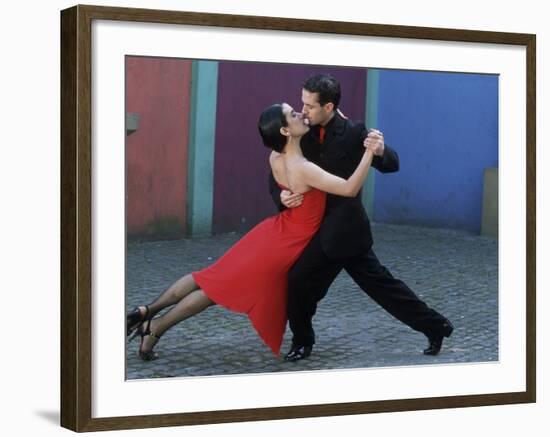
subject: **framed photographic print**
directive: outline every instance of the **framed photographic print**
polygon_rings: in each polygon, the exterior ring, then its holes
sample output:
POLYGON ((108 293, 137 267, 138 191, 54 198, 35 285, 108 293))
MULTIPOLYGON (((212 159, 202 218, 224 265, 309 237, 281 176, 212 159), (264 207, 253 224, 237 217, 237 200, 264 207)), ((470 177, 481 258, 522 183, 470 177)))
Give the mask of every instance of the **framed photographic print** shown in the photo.
MULTIPOLYGON (((75 432, 370 413, 534 402, 536 374, 535 285, 535 35, 338 22, 88 6, 76 6, 61 12, 61 266, 61 425, 75 432), (258 131, 260 113, 273 105, 295 124, 282 124, 277 136, 296 128, 299 135, 316 135, 313 155, 317 161, 343 131, 357 129, 361 155, 341 146, 330 159, 351 175, 369 141, 377 140, 373 168, 355 199, 375 242, 350 255, 347 251, 363 238, 356 233, 343 247, 344 255, 329 255, 334 271, 327 294, 312 306, 316 338, 311 355, 292 363, 284 357, 293 346, 293 333, 286 324, 274 347, 252 314, 260 305, 218 302, 197 275, 192 278, 205 292, 188 289, 190 275, 230 257, 232 274, 238 261, 253 257, 258 270, 276 264, 272 256, 291 231, 242 247, 281 215, 277 208, 280 190, 270 194, 270 162, 281 157, 264 146, 258 131), (347 261, 364 253, 363 263, 375 263, 394 286, 412 288, 414 301, 443 313, 454 324, 426 348, 425 328, 410 321, 347 261), (338 103, 309 100, 309 79, 319 76, 338 82, 338 103), (150 354, 143 352, 163 320, 170 325, 150 354), (170 313, 185 297, 196 296, 191 313, 170 313), (145 304, 156 316, 149 324, 145 304), (127 334, 137 334, 136 342, 127 342, 127 334), (327 137, 320 133, 324 115, 327 137)), ((263 305, 270 324, 287 305, 286 296, 263 305)), ((267 294, 276 281, 265 272, 252 291, 267 294)), ((307 210, 319 194, 304 192, 299 212, 307 210)), ((254 272, 233 281, 242 285, 241 299, 254 272)))

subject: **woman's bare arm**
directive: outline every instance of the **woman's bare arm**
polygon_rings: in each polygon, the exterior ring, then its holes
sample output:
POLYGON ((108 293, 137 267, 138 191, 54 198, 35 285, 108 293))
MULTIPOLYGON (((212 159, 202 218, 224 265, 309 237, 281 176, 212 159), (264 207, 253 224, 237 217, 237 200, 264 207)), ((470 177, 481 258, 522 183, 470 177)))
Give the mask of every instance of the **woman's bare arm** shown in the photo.
POLYGON ((327 172, 312 162, 307 161, 300 166, 299 173, 301 178, 304 183, 310 186, 329 193, 347 197, 355 197, 360 190, 368 173, 373 157, 372 151, 367 149, 364 154, 358 166, 352 175, 347 180, 339 177, 327 172))

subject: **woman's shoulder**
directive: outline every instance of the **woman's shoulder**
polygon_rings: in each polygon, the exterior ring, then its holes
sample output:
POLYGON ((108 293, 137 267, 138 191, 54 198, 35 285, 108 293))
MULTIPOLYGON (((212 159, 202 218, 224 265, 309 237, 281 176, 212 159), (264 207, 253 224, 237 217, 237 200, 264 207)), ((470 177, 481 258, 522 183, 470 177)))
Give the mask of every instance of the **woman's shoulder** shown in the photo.
POLYGON ((273 150, 270 154, 269 159, 270 162, 272 162, 276 160, 281 157, 281 153, 274 151, 273 150))
POLYGON ((274 169, 278 169, 282 168, 283 164, 282 159, 282 155, 279 153, 274 151, 270 153, 269 159, 269 163, 273 170, 274 169))
POLYGON ((300 186, 302 193, 305 189, 308 190, 311 186, 311 182, 312 178, 317 178, 317 172, 319 168, 318 166, 304 158, 304 159, 294 162, 294 165, 290 166, 289 170, 291 171, 293 181, 296 185, 300 186))
POLYGON ((292 171, 300 171, 302 170, 311 164, 312 164, 311 161, 307 160, 307 158, 300 156, 301 157, 296 157, 292 159, 287 160, 286 165, 287 168, 292 171))

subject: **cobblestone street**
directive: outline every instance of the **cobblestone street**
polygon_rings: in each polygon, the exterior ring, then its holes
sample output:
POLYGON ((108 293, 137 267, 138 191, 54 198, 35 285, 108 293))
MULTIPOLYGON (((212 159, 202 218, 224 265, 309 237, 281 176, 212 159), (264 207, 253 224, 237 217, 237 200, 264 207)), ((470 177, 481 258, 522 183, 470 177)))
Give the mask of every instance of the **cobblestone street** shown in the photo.
MULTIPOLYGON (((391 317, 364 293, 344 271, 340 274, 319 306, 314 321, 317 342, 309 359, 287 364, 283 358, 290 346, 291 331, 287 328, 280 357, 275 357, 256 334, 245 315, 232 313, 219 307, 212 307, 166 332, 155 348, 161 358, 152 362, 144 362, 137 357, 138 340, 127 344, 127 379, 185 376, 375 367, 497 361, 499 356, 498 345, 498 241, 466 232, 405 226, 373 224, 374 249, 381 263, 387 267, 395 277, 404 281, 430 306, 450 319, 455 327, 453 335, 444 341, 441 353, 435 357, 423 356, 422 351, 427 345, 427 338, 391 317)), ((226 234, 209 238, 151 242, 129 242, 127 254, 127 312, 139 304, 148 303, 184 274, 205 267, 213 262, 241 236, 236 234, 226 234)))

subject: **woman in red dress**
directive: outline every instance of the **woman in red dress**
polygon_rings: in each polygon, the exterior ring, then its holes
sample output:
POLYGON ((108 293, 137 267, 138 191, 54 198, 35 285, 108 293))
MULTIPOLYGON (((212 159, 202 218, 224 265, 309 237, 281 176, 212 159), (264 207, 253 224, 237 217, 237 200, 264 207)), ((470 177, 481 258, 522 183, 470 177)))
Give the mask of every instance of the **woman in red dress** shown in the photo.
POLYGON ((324 214, 326 192, 344 196, 354 197, 359 192, 367 175, 373 156, 365 139, 367 150, 355 172, 346 180, 328 173, 304 158, 300 146, 300 139, 309 129, 308 120, 285 103, 272 105, 262 112, 258 126, 264 145, 272 149, 270 164, 275 179, 281 187, 285 187, 297 196, 303 196, 303 202, 299 207, 287 209, 262 221, 226 252, 219 260, 209 267, 182 277, 150 304, 137 307, 127 315, 127 335, 140 336, 141 342, 138 353, 143 360, 155 360, 158 356, 152 349, 164 332, 176 324, 202 311, 211 305, 218 304, 230 310, 246 314, 259 335, 275 354, 279 354, 286 325, 287 273, 318 229, 324 214), (165 315, 153 318, 160 310, 173 306, 165 315))

